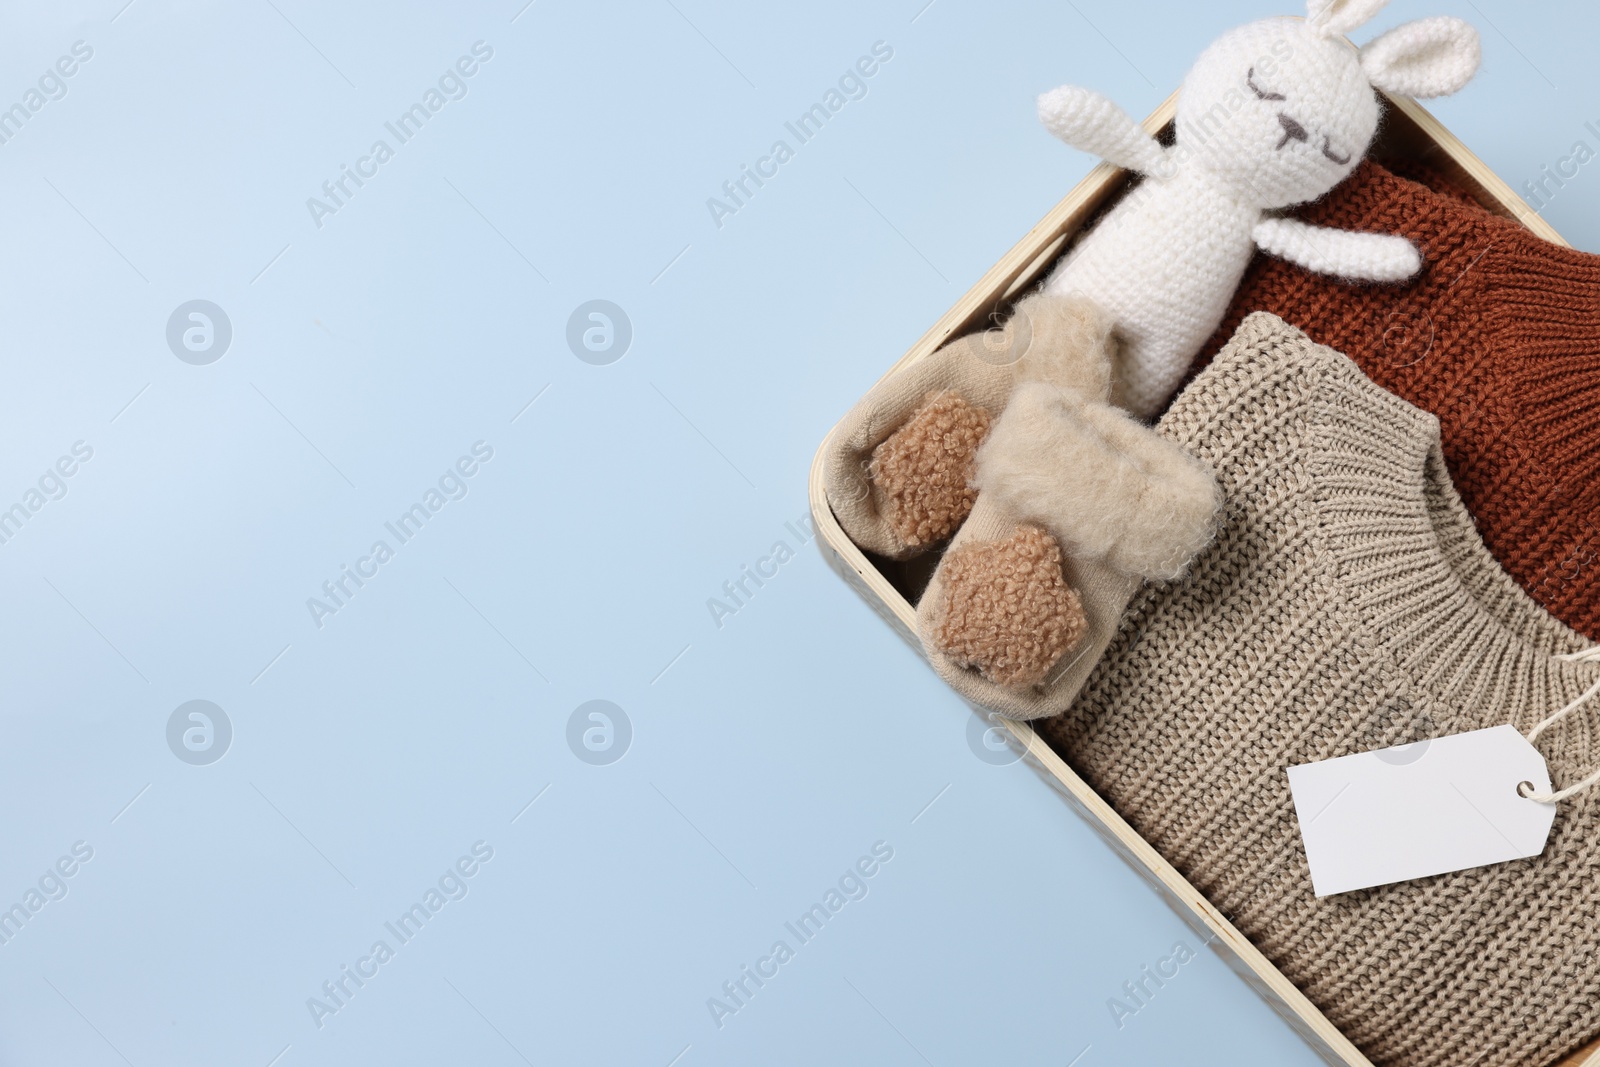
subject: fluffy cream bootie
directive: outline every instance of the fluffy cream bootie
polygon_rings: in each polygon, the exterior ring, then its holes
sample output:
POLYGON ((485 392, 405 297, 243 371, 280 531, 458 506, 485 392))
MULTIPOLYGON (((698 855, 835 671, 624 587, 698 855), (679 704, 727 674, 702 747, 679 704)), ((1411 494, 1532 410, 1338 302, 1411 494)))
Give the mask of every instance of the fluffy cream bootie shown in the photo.
POLYGON ((1029 719, 1061 713, 1071 703, 1110 640, 1128 600, 1142 580, 1176 578, 1213 536, 1221 500, 1212 474, 1201 462, 1104 400, 1043 381, 1024 381, 1017 388, 975 456, 976 505, 950 545, 918 605, 918 629, 926 654, 941 677, 970 700, 1012 718, 1029 719))
POLYGON ((1109 640, 1122 611, 1140 580, 1175 577, 1210 538, 1217 508, 1215 485, 1205 467, 1110 404, 1113 341, 1107 317, 1085 300, 1038 294, 1024 299, 1001 328, 965 337, 875 386, 836 429, 826 461, 825 482, 830 504, 847 534, 862 547, 893 559, 907 559, 950 543, 918 605, 918 627, 925 653, 943 678, 970 700, 1014 718, 1034 718, 1064 711, 1109 640))
POLYGON ((960 337, 924 359, 876 384, 843 419, 830 438, 824 473, 827 500, 845 533, 860 547, 891 559, 907 559, 934 549, 954 535, 972 509, 977 495, 972 485, 976 452, 1006 405, 1020 376, 1044 377, 1097 394, 1107 389, 1113 344, 1108 320, 1085 301, 1037 294, 1021 300, 1001 327, 960 337))

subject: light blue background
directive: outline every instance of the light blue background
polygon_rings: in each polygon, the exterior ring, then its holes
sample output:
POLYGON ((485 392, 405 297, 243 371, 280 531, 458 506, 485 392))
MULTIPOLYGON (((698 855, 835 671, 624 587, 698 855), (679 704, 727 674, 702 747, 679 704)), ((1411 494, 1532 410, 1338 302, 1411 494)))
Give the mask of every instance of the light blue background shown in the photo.
MULTIPOLYGON (((1098 88, 1141 117, 1170 92, 1202 45, 1234 23, 1286 10, 1275 3, 811 3, 780 9, 697 1, 317 4, 302 0, 78 0, 5 5, 0 106, 11 103, 80 38, 95 54, 0 153, 4 225, 0 328, 0 508, 15 502, 78 439, 94 456, 0 551, 4 757, 0 908, 18 899, 77 840, 95 854, 0 952, 0 1064, 824 1064, 1309 1064, 1310 1050, 1207 949, 1119 1030, 1106 1001, 1192 933, 1026 765, 990 766, 968 746, 969 712, 785 524, 806 514, 806 471, 824 432, 893 360, 1093 165, 1037 128, 1033 95, 1067 80, 1098 88), (479 39, 495 50, 467 87, 319 230, 306 202, 479 39), (480 439, 495 458, 321 630, 305 604, 480 439), (305 1003, 404 911, 479 839, 494 858, 321 1029, 305 1003), (880 40, 894 55, 835 118, 719 229, 704 204, 880 40), (879 840, 895 853, 852 901, 720 1030, 706 1005, 879 840), (166 348, 167 316, 195 297, 225 308, 235 337, 219 363, 191 367, 166 348), (167 716, 196 697, 224 707, 235 736, 219 763, 190 767, 166 747, 167 716), (625 308, 635 339, 619 363, 589 366, 566 347, 568 314, 595 297, 625 308), (619 763, 591 767, 567 747, 567 717, 592 698, 624 708, 634 739, 619 763), (720 628, 706 602, 782 538, 798 553, 720 628)), ((1599 17, 1590 5, 1401 0, 1357 39, 1408 18, 1449 10, 1482 27, 1486 62, 1477 83, 1435 112, 1515 186, 1600 126, 1599 17)), ((1577 246, 1600 251, 1600 162, 1556 197, 1545 214, 1577 246)))

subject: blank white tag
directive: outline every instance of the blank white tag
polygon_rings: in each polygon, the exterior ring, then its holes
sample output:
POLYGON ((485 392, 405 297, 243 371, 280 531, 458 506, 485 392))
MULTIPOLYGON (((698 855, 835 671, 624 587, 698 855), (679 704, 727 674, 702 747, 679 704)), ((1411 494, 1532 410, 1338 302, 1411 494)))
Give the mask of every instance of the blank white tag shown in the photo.
POLYGON ((1549 773, 1543 756, 1511 725, 1500 726, 1292 767, 1287 772, 1315 892, 1318 897, 1538 855, 1545 846, 1556 808, 1519 795, 1519 782, 1530 782, 1535 792, 1550 793, 1549 773))

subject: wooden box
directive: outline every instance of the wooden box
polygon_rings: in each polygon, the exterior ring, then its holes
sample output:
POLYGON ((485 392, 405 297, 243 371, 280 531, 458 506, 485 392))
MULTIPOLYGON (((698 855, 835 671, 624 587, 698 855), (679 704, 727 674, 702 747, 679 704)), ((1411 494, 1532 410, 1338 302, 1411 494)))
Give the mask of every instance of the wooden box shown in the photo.
MULTIPOLYGON (((1024 723, 1004 721, 1030 765, 1100 831, 1102 835, 1232 967, 1330 1064, 1369 1067, 1371 1062, 1215 908, 1024 723)), ((1042 278, 1069 240, 1128 187, 1128 174, 1102 162, 940 318, 887 373, 888 377, 931 353, 950 340, 989 325, 991 315, 1042 278)), ((1425 109, 1410 99, 1385 96, 1386 115, 1370 154, 1377 159, 1423 159, 1459 182, 1489 210, 1515 219, 1542 238, 1564 246, 1566 242, 1425 109)), ((831 512, 824 493, 824 443, 813 462, 809 483, 810 504, 824 556, 835 570, 919 653, 913 602, 934 566, 926 557, 906 565, 870 557, 848 539, 831 512)), ((1146 129, 1164 138, 1169 135, 1177 97, 1174 93, 1143 122, 1146 129)), ((1599 1040, 1553 1067, 1600 1067, 1599 1040)), ((1470 1062, 1473 1052, 1467 1047, 1461 1060, 1470 1062)))

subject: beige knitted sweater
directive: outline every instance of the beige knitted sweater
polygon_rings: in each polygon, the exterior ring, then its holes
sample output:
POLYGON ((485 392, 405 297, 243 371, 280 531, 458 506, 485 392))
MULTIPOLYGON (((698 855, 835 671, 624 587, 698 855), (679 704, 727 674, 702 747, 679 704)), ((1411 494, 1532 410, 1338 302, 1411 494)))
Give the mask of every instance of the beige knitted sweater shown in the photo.
MULTIPOLYGON (((1546 851, 1540 857, 1324 898, 1314 898, 1284 769, 1295 764, 1508 722, 1524 730, 1592 685, 1600 666, 1554 660, 1587 644, 1526 597, 1487 553, 1447 476, 1435 419, 1373 385, 1352 362, 1267 314, 1256 314, 1176 402, 1159 427, 1215 469, 1228 503, 1220 533, 1183 579, 1136 593, 1108 650, 1074 705, 1063 716, 1037 724, 1047 740, 1376 1063, 1444 1067, 1549 1064, 1600 1032, 1600 787, 1561 803, 1546 851)), ((1574 714, 1539 739, 1557 788, 1575 781, 1600 761, 1600 707, 1574 714)))

